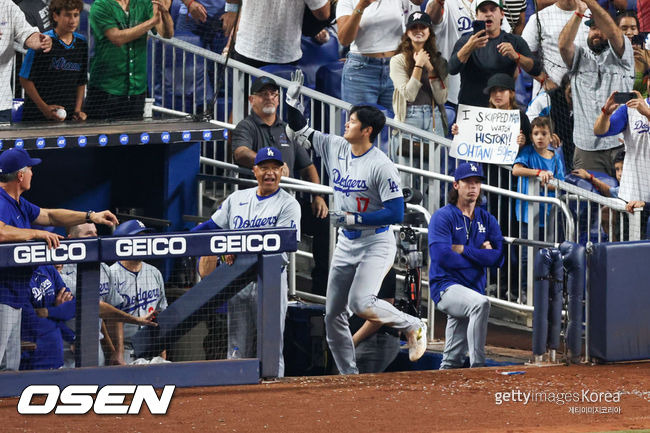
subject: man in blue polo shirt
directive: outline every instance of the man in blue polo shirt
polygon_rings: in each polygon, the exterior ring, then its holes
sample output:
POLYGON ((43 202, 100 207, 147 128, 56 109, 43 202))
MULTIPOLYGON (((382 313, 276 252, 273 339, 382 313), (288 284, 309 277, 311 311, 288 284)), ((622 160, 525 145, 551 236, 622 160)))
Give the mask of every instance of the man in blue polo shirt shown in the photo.
POLYGON ((431 218, 428 231, 428 239, 431 261, 429 273, 431 295, 439 310, 447 314, 446 341, 440 369, 461 368, 469 348, 470 367, 482 367, 485 362, 485 345, 490 305, 488 299, 484 296, 486 284, 485 268, 500 266, 503 261, 502 243, 503 239, 499 225, 495 217, 482 208, 476 205, 481 195, 481 183, 484 178, 481 166, 476 163, 462 163, 456 169, 454 182, 448 198, 449 204, 437 211, 431 218))
MULTIPOLYGON (((44 240, 51 249, 59 246, 60 235, 41 230, 32 229, 32 224, 43 226, 60 226, 67 227, 86 222, 100 223, 112 226, 117 224, 117 218, 110 211, 94 212, 82 212, 63 209, 48 209, 40 208, 20 196, 31 188, 32 167, 41 163, 41 159, 31 158, 25 149, 13 148, 0 153, 0 242, 19 242, 31 240, 44 240)), ((20 359, 21 308, 29 299, 29 282, 34 270, 31 266, 5 269, 0 274, 0 369, 18 370, 20 359)))

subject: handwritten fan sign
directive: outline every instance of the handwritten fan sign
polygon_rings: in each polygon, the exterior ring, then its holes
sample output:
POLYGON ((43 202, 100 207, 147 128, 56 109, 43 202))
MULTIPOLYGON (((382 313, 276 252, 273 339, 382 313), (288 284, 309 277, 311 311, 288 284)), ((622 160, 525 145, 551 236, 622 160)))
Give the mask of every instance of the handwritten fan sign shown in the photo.
POLYGON ((519 149, 516 141, 517 137, 520 133, 520 110, 504 110, 471 106, 460 104, 458 108, 456 122, 458 126, 458 134, 454 136, 450 156, 464 160, 497 164, 513 164, 519 149))

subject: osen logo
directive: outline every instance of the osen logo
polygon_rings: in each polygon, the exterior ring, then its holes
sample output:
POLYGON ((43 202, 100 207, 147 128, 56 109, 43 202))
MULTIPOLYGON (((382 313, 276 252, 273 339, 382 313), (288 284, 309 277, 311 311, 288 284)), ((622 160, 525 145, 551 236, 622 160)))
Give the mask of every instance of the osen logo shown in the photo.
POLYGON ((96 414, 125 415, 138 415, 143 404, 148 407, 150 413, 154 415, 166 414, 175 390, 175 385, 165 385, 163 390, 159 397, 152 385, 106 385, 101 388, 97 385, 69 385, 61 390, 58 385, 30 385, 22 391, 17 407, 18 414, 26 415, 47 414, 53 412, 57 414, 85 414, 92 410, 96 414), (125 403, 126 396, 132 396, 130 403, 125 403), (44 403, 41 397, 35 400, 33 396, 46 396, 44 403))
POLYGON ((182 237, 172 237, 168 238, 152 238, 130 239, 121 239, 116 242, 115 247, 117 256, 122 257, 141 256, 145 255, 149 256, 154 255, 183 255, 186 251, 186 240, 182 237))
POLYGON ((277 234, 251 234, 247 235, 219 235, 213 236, 210 240, 210 251, 216 254, 246 252, 272 252, 280 250, 280 236, 277 234))
POLYGON ((68 244, 61 244, 57 249, 50 249, 45 245, 28 245, 14 247, 14 260, 15 264, 53 262, 61 262, 69 260, 84 260, 86 257, 86 246, 82 243, 72 243, 68 244))

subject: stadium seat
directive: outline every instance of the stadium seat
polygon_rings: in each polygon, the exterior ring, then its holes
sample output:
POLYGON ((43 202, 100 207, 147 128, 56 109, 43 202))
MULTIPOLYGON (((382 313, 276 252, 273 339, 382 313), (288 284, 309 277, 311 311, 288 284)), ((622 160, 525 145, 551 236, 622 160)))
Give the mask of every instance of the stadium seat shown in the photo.
POLYGON ((516 102, 522 107, 527 107, 531 100, 532 95, 533 83, 533 78, 528 74, 524 71, 521 71, 517 78, 515 85, 516 98, 516 102))
POLYGON ((176 22, 178 18, 180 9, 182 5, 182 4, 181 0, 173 0, 169 11, 171 16, 174 23, 176 23, 176 22))
MULTIPOLYGON (((198 60, 194 71, 194 54, 187 54, 183 60, 182 51, 176 49, 176 56, 174 60, 174 48, 170 45, 166 45, 164 51, 165 58, 164 71, 164 99, 162 93, 161 79, 156 78, 155 91, 156 104, 162 103, 164 107, 193 113, 193 98, 197 107, 202 107, 205 99, 207 104, 212 98, 213 94, 213 87, 209 79, 204 83, 203 75, 204 71, 203 62, 198 60), (196 89, 192 84, 196 76, 196 89), (185 88, 183 91, 183 82, 185 82, 185 88), (206 96, 204 99, 204 91, 206 96)), ((191 33, 179 33, 174 37, 195 45, 200 45, 200 37, 191 33)), ((156 47, 157 65, 161 60, 162 50, 158 43, 156 47)))
POLYGON ((336 61, 324 65, 319 68, 316 75, 316 90, 338 99, 341 99, 341 79, 344 62, 336 61))
POLYGON ((24 99, 20 98, 14 98, 12 103, 11 114, 11 121, 12 123, 16 123, 21 121, 23 116, 23 111, 24 99))
POLYGON ((338 41, 335 37, 331 37, 327 43, 321 45, 309 37, 302 36, 301 44, 302 58, 298 61, 298 65, 303 71, 306 77, 310 83, 316 83, 316 78, 317 72, 321 66, 338 60, 338 56, 339 46, 338 41))

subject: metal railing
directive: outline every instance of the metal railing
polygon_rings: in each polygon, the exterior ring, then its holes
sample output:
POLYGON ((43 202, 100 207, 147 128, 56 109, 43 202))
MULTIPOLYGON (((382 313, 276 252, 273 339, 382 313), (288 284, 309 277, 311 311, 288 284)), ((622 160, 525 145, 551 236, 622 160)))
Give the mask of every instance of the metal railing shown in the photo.
MULTIPOLYGON (((246 91, 255 77, 271 74, 231 59, 225 64, 225 57, 176 38, 169 40, 156 36, 150 36, 152 96, 156 98, 156 110, 180 114, 196 114, 206 110, 223 126, 230 130, 248 113, 246 91), (211 78, 212 96, 206 89, 207 77, 211 78), (194 69, 197 64, 204 71, 200 74, 194 69), (215 94, 217 103, 209 106, 215 94), (198 76, 202 76, 203 82, 195 81, 198 76)), ((483 189, 487 196, 484 205, 501 222, 503 235, 513 238, 525 237, 533 241, 557 243, 565 239, 579 239, 573 215, 566 201, 551 197, 541 197, 539 181, 530 179, 529 195, 515 193, 515 181, 508 167, 491 166, 483 189), (540 236, 536 228, 539 220, 539 203, 546 203, 552 206, 552 227, 540 236), (517 198, 527 204, 532 223, 525 227, 520 223, 513 223, 517 198)), ((449 157, 450 140, 388 118, 386 128, 378 138, 377 145, 396 161, 402 176, 403 186, 410 186, 420 190, 424 196, 423 207, 433 213, 447 202, 448 185, 453 179, 445 174, 454 169, 457 161, 449 157)), ((532 260, 524 264, 526 253, 532 257, 532 247, 519 246, 508 248, 506 267, 489 277, 491 294, 508 302, 532 305, 532 260), (518 271, 524 266, 525 272, 518 271)), ((341 134, 351 105, 303 85, 303 100, 311 126, 326 133, 341 134)), ((221 161, 231 161, 230 149, 225 136, 223 140, 203 143, 202 156, 221 161)), ((232 190, 233 183, 216 180, 202 182, 200 194, 202 198, 206 196, 223 197, 232 190)), ((225 170, 236 166, 216 166, 212 164, 201 164, 201 174, 221 176, 225 170)), ((281 88, 280 113, 284 112, 284 90, 292 83, 284 78, 272 76, 281 88)), ((299 251, 298 256, 309 257, 309 253, 299 251)))
MULTIPOLYGON (((640 213, 627 214, 622 201, 605 198, 560 181, 553 182, 561 199, 546 196, 549 190, 541 190, 537 179, 529 179, 529 195, 514 193, 516 180, 508 167, 490 166, 483 189, 487 196, 484 205, 500 221, 504 235, 509 238, 518 238, 523 235, 532 241, 559 242, 563 239, 581 241, 585 236, 583 231, 595 225, 607 227, 606 234, 618 234, 607 239, 626 240, 640 238, 640 213), (537 228, 540 218, 540 202, 552 205, 550 228, 540 235, 537 228), (527 205, 530 224, 525 227, 514 218, 517 198, 527 205), (608 214, 607 221, 603 221, 603 214, 608 214)), ((178 38, 167 39, 149 34, 149 96, 155 98, 154 111, 170 115, 186 116, 209 112, 213 123, 224 127, 227 134, 248 112, 247 89, 255 77, 271 74, 231 59, 226 63, 225 57, 178 38)), ((388 118, 385 129, 377 139, 377 145, 398 163, 403 185, 419 189, 423 196, 423 207, 433 213, 447 202, 448 185, 453 179, 443 173, 450 173, 457 163, 449 154, 451 140, 388 118)), ((532 247, 519 246, 507 249, 507 266, 489 278, 491 294, 508 302, 525 303, 521 287, 526 287, 528 306, 532 304, 532 259, 523 265, 524 249, 532 258, 532 247), (518 271, 522 267, 527 268, 525 273, 518 271)), ((350 104, 304 86, 302 94, 311 126, 326 133, 340 134, 347 119, 350 104)), ((236 166, 215 166, 207 160, 230 161, 231 157, 226 133, 222 139, 202 143, 202 175, 222 175, 225 170, 235 170, 236 166)), ((202 182, 200 186, 200 212, 204 208, 203 198, 207 196, 224 197, 232 190, 232 184, 216 180, 202 182)), ((280 113, 284 111, 284 91, 291 82, 278 76, 272 76, 281 88, 280 113)), ((303 185, 302 191, 323 191, 319 187, 303 185)), ((295 190, 299 189, 299 182, 286 180, 295 190)), ((606 239, 598 229, 597 242, 606 239)), ((308 257, 308 253, 299 251, 298 255, 308 257)))

